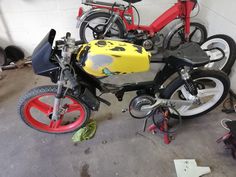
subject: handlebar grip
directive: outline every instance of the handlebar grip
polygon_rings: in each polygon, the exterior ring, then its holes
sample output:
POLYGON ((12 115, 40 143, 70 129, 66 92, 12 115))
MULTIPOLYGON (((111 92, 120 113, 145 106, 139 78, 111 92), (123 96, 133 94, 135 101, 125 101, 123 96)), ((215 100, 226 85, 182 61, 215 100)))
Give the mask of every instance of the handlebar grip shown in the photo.
POLYGON ((77 89, 79 85, 76 79, 75 80, 75 76, 74 78, 69 69, 66 69, 62 72, 64 72, 64 76, 68 79, 71 84, 73 90, 76 90, 77 89))

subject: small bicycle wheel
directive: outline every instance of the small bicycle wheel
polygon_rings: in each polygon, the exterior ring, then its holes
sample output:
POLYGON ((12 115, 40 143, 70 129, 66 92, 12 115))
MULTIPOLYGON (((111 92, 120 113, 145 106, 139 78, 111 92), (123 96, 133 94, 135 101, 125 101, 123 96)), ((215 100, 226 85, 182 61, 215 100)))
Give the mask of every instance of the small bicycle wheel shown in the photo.
MULTIPOLYGON (((207 38, 207 31, 205 26, 199 23, 193 22, 190 25, 190 32, 189 41, 191 42, 195 42, 199 44, 202 44, 207 38)), ((184 29, 184 25, 182 26, 172 33, 173 34, 169 37, 165 43, 167 44, 166 49, 173 50, 177 49, 180 45, 186 42, 187 42, 185 38, 184 29)))
POLYGON ((105 37, 112 38, 110 37, 123 38, 124 36, 125 29, 119 20, 116 20, 116 21, 112 26, 110 30, 106 33, 106 36, 103 36, 103 35, 106 30, 108 24, 107 24, 111 16, 109 13, 103 12, 97 12, 99 13, 95 13, 88 16, 81 25, 79 30, 80 38, 80 39, 86 43, 92 41, 90 40, 98 39, 102 39, 105 37))
POLYGON ((60 113, 61 111, 59 120, 55 121, 52 120, 53 105, 55 96, 57 91, 57 86, 42 86, 33 89, 28 92, 21 98, 19 102, 18 111, 22 120, 28 125, 33 128, 40 131, 50 133, 66 133, 74 131, 80 128, 85 125, 85 124, 89 118, 90 114, 90 110, 79 100, 72 95, 71 89, 67 91, 65 96, 61 102, 60 113))

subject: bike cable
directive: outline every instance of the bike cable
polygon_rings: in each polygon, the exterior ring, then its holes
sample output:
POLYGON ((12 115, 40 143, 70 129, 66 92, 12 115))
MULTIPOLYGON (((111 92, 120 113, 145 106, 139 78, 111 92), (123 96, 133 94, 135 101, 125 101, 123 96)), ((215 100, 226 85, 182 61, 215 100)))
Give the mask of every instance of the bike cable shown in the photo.
POLYGON ((160 132, 166 134, 166 133, 169 134, 173 134, 181 127, 182 123, 182 118, 180 114, 175 108, 174 106, 159 106, 161 107, 157 107, 154 111, 152 115, 152 119, 153 123, 160 132), (173 128, 174 125, 171 126, 172 130, 164 130, 163 128, 163 124, 165 117, 162 116, 164 116, 164 112, 162 111, 167 110, 168 110, 168 111, 170 115, 169 116, 169 120, 173 114, 176 113, 176 117, 177 116, 175 120, 177 121, 177 124, 175 128, 173 128))
POLYGON ((194 18, 199 15, 201 9, 200 8, 200 4, 198 2, 197 5, 198 10, 196 14, 190 17, 190 18, 194 18))
POLYGON ((131 4, 132 8, 134 8, 137 14, 138 18, 138 27, 140 24, 140 20, 141 22, 140 17, 140 15, 136 7, 132 5, 131 4))

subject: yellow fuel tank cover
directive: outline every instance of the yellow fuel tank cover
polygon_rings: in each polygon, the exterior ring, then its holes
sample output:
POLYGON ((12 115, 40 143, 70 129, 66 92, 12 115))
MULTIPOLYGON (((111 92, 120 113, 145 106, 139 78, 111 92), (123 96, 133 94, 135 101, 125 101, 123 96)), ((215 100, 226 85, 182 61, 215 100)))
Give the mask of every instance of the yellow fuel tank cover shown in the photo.
POLYGON ((88 73, 92 75, 97 77, 101 77, 119 74, 124 74, 140 72, 144 72, 149 70, 150 64, 149 57, 150 59, 150 53, 146 51, 143 47, 132 44, 119 41, 109 40, 94 40, 84 45, 80 51, 77 56, 77 60, 81 61, 84 65, 83 64, 83 69, 88 73))

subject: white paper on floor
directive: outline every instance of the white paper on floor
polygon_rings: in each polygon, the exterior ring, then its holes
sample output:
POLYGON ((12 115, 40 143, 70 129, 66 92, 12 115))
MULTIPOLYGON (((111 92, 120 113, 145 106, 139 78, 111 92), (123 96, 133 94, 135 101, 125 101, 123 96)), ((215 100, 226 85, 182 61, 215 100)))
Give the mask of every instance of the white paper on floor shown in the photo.
POLYGON ((181 159, 177 160, 174 160, 177 176, 178 177, 199 177, 206 174, 211 173, 211 171, 209 167, 198 167, 196 161, 193 159, 181 159))

